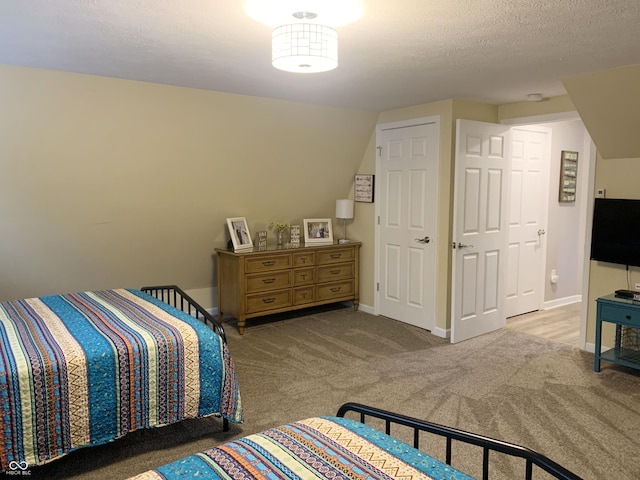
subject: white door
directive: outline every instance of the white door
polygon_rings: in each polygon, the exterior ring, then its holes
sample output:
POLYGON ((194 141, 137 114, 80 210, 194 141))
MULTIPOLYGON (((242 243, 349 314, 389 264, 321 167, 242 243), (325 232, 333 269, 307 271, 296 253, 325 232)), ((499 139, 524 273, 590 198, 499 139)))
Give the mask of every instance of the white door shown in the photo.
POLYGON ((453 259, 451 342, 459 342, 501 328, 505 323, 504 307, 508 210, 510 133, 508 126, 457 119, 454 198, 453 259))
POLYGON ((378 160, 376 184, 378 194, 378 283, 377 310, 379 314, 430 330, 435 327, 435 253, 439 122, 437 118, 415 120, 412 124, 402 123, 383 125, 378 128, 378 160))
POLYGON ((534 311, 539 309, 544 296, 545 246, 548 200, 548 189, 551 128, 528 126, 511 127, 511 188, 509 206, 509 237, 507 255, 507 269, 505 315, 509 317, 534 311))

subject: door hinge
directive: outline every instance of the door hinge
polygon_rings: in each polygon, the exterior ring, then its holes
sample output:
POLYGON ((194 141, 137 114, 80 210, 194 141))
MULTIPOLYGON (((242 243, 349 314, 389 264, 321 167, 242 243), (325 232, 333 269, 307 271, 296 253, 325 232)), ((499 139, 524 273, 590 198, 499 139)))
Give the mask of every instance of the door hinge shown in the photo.
POLYGON ((377 219, 377 224, 380 225, 380 216, 378 216, 377 219))
POLYGON ((379 282, 377 282, 377 287, 376 288, 379 293, 379 282))
POLYGON ((378 151, 378 156, 381 157, 382 149, 382 145, 381 147, 380 145, 376 147, 378 151))

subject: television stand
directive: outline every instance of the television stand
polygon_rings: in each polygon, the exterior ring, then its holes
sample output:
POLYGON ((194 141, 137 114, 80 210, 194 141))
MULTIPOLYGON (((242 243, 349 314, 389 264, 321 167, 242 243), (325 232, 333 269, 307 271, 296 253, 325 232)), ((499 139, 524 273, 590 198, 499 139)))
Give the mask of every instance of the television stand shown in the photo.
POLYGON ((623 337, 622 327, 640 328, 640 302, 632 299, 624 298, 612 294, 597 299, 595 348, 594 371, 600 373, 600 365, 602 360, 640 370, 640 349, 637 342, 627 342, 623 337), (615 346, 607 351, 602 352, 601 342, 602 322, 612 323, 616 325, 615 346))

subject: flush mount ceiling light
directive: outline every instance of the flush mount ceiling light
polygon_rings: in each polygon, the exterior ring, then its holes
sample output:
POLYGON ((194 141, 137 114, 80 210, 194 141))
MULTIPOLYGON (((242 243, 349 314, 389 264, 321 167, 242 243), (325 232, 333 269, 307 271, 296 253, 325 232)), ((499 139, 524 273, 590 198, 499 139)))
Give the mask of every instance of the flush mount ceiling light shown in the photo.
POLYGON ((298 73, 314 73, 330 71, 338 67, 338 46, 337 33, 334 27, 352 22, 363 16, 364 6, 361 0, 270 0, 244 0, 244 7, 249 16, 274 28, 272 35, 272 65, 279 70, 298 73))
POLYGON ((272 37, 272 63, 275 68, 293 73, 316 73, 329 71, 335 69, 338 64, 338 49, 337 32, 333 29, 324 25, 304 23, 282 25, 273 30, 272 37))
POLYGON ((273 0, 269 1, 261 0, 244 0, 244 9, 249 16, 258 21, 272 27, 277 27, 290 22, 291 16, 297 12, 314 12, 317 16, 317 22, 334 28, 354 22, 364 15, 364 5, 362 0, 273 0))

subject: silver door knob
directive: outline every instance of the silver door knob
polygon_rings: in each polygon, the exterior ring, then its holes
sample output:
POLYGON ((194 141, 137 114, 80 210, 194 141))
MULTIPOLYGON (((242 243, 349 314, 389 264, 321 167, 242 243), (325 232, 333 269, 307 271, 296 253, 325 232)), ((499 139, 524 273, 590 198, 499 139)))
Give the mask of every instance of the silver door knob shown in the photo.
POLYGON ((456 246, 456 242, 453 242, 452 244, 452 248, 454 249, 459 248, 457 249, 466 248, 473 248, 473 245, 467 244, 463 244, 459 242, 458 242, 456 246))
POLYGON ((542 236, 542 235, 546 234, 546 231, 543 229, 539 229, 537 233, 538 233, 538 236, 542 236))
POLYGON ((426 236, 424 238, 420 239, 421 238, 416 238, 415 241, 419 243, 426 244, 428 244, 430 241, 430 237, 426 236))

